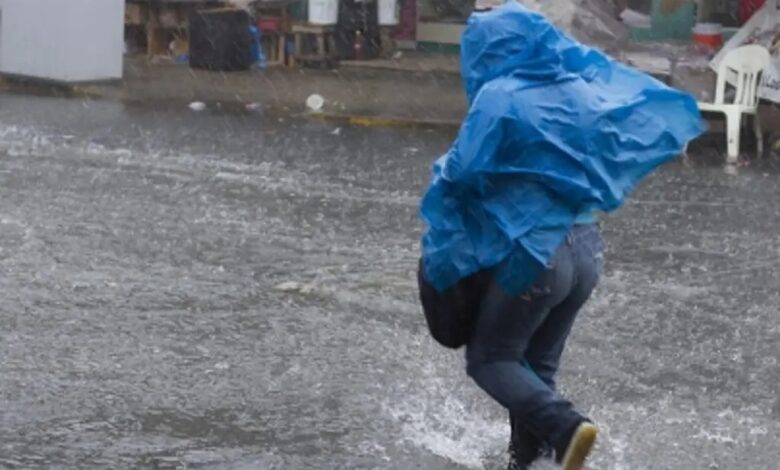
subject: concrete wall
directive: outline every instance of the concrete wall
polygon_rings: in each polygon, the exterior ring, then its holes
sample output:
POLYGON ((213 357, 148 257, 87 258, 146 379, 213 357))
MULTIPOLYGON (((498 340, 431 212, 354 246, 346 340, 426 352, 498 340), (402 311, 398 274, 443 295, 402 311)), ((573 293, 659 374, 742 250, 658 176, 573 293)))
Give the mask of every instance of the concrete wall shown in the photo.
POLYGON ((82 82, 121 78, 124 43, 124 0, 0 0, 0 73, 67 82, 82 82))

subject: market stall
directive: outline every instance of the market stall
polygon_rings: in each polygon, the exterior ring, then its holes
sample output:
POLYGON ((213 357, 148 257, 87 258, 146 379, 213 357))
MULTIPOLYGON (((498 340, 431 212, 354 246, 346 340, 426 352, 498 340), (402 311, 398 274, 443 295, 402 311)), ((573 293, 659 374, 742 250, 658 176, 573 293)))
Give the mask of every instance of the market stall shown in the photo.
POLYGON ((399 5, 397 0, 237 0, 227 1, 205 0, 127 0, 125 19, 128 52, 144 54, 151 58, 167 56, 183 64, 189 60, 192 38, 191 23, 193 15, 203 11, 232 9, 249 12, 262 48, 263 65, 331 64, 344 59, 368 60, 377 57, 394 43, 390 34, 399 22, 399 5))
POLYGON ((189 52, 189 16, 199 9, 218 7, 223 6, 226 2, 215 0, 127 0, 125 14, 126 36, 133 39, 130 43, 134 52, 142 52, 151 57, 171 54, 175 56, 186 56, 189 52))

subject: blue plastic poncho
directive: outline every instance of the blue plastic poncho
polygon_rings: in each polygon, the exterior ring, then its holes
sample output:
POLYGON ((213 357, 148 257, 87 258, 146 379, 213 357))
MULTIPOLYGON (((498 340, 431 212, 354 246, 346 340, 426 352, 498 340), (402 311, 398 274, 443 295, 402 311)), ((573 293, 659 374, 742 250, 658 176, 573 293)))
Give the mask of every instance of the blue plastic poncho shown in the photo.
POLYGON ((516 292, 529 286, 543 270, 580 213, 597 210, 611 211, 619 207, 636 184, 653 169, 679 155, 686 144, 704 131, 695 99, 569 38, 540 15, 512 2, 489 12, 472 14, 462 38, 461 69, 471 107, 452 148, 434 163, 432 182, 422 200, 421 215, 428 227, 422 239, 424 274, 434 287, 441 291, 470 274, 502 263, 500 275, 505 288, 516 292))

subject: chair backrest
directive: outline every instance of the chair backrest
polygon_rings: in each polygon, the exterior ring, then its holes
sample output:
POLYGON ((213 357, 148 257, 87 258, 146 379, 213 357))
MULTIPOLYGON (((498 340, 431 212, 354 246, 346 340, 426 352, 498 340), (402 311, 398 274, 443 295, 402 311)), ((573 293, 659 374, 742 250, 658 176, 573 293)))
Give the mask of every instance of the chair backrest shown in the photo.
POLYGON ((722 60, 719 66, 716 89, 715 104, 734 104, 751 107, 756 107, 759 97, 759 90, 763 83, 765 72, 770 64, 770 52, 761 45, 748 45, 731 50, 722 60), (724 103, 727 81, 736 87, 736 93, 733 103, 724 103))

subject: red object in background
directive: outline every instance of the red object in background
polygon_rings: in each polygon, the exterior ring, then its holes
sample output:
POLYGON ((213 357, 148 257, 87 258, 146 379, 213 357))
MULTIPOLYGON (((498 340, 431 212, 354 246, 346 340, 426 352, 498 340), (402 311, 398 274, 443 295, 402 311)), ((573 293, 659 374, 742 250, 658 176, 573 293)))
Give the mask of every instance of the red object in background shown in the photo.
POLYGON ((354 60, 364 60, 364 37, 360 31, 356 31, 355 35, 354 46, 353 44, 354 52, 354 60))
POLYGON ((401 5, 399 17, 399 24, 394 29, 392 35, 393 39, 408 41, 416 41, 417 9, 417 0, 401 0, 401 5))
POLYGON ((740 25, 744 25, 753 15, 757 11, 765 4, 765 0, 739 0, 739 17, 740 25))
POLYGON ((700 23, 695 25, 693 32, 693 42, 698 45, 714 49, 719 49, 723 44, 722 25, 715 23, 700 23))
POLYGON ((282 18, 276 17, 261 17, 257 22, 258 27, 262 33, 269 32, 277 32, 281 31, 282 27, 282 18))
POLYGON ((723 44, 723 39, 722 34, 715 35, 709 34, 700 34, 694 33, 693 38, 694 43, 702 46, 714 49, 719 49, 723 44))

